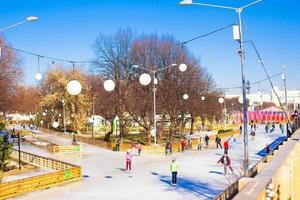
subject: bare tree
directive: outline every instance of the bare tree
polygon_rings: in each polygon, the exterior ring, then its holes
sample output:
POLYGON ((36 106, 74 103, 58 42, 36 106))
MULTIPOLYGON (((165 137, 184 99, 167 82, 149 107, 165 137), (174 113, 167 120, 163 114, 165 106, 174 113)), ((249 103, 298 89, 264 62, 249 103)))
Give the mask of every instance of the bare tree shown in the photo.
MULTIPOLYGON (((14 100, 16 96, 18 87, 20 83, 21 80, 22 82, 23 73, 22 69, 19 64, 20 64, 20 60, 15 52, 10 49, 6 48, 3 48, 1 53, 0 64, 0 110, 4 115, 4 119, 7 112, 15 111, 16 107, 15 108, 16 104, 14 100)), ((1 46, 5 45, 5 41, 1 37, 0 39, 0 44, 1 46)))
POLYGON ((131 30, 127 29, 118 31, 114 36, 105 36, 101 34, 96 40, 94 44, 94 49, 96 60, 95 64, 101 76, 105 79, 111 79, 115 82, 116 86, 115 90, 113 91, 117 100, 116 105, 116 113, 119 118, 119 122, 120 136, 122 138, 124 134, 124 130, 126 123, 125 115, 126 107, 126 101, 131 81, 133 60, 132 49, 133 44, 134 40, 134 36, 131 30))

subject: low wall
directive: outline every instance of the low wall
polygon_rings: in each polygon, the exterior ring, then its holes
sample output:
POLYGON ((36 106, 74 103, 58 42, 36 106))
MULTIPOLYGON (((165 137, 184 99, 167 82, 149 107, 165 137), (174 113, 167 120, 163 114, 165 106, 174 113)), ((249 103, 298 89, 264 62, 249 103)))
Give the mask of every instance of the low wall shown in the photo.
MULTIPOLYGON (((42 189, 51 187, 57 185, 64 184, 72 181, 81 180, 81 167, 76 165, 61 161, 41 156, 25 152, 21 152, 21 160, 28 163, 42 167, 49 168, 55 170, 55 172, 45 174, 13 181, 9 182, 1 183, 0 186, 0 199, 5 199, 13 197, 34 191, 42 189)), ((18 156, 18 152, 14 150, 12 156, 12 157, 17 158, 18 156)))

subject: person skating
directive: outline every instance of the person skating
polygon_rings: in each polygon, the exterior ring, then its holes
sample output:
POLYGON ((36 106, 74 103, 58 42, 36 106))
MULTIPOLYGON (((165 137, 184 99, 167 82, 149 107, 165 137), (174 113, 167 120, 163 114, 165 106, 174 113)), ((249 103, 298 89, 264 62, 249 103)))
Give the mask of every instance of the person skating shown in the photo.
POLYGON ((241 125, 239 129, 240 129, 240 134, 241 136, 242 132, 243 127, 241 125))
POLYGON ((284 127, 280 122, 279 127, 280 128, 282 135, 284 132, 284 127))
POLYGON ((266 155, 268 155, 270 151, 270 149, 269 144, 266 144, 266 149, 265 147, 266 153, 266 155))
POLYGON ((233 174, 234 174, 231 164, 231 160, 229 156, 226 154, 224 154, 219 160, 217 163, 217 164, 220 163, 224 166, 224 175, 227 175, 227 166, 233 174))
POLYGON ((251 141, 254 141, 255 139, 255 135, 256 135, 255 131, 251 131, 250 136, 251 134, 251 141))
POLYGON ((198 139, 198 150, 201 150, 202 148, 202 139, 201 135, 198 139))
POLYGON ((172 180, 171 184, 172 186, 176 186, 177 182, 177 175, 179 171, 180 168, 178 163, 177 163, 175 158, 173 158, 171 163, 170 165, 170 169, 172 176, 172 180))
POLYGON ((185 147, 186 143, 184 139, 182 139, 180 140, 181 152, 184 152, 185 151, 185 147))
POLYGON ((167 141, 165 148, 165 155, 171 155, 172 153, 172 143, 169 141, 167 141))
POLYGON ((141 156, 142 147, 140 143, 137 145, 138 155, 141 156))
POLYGON ((223 144, 224 148, 224 154, 228 154, 229 144, 229 140, 225 140, 223 144))
POLYGON ((77 142, 75 133, 72 133, 72 143, 73 145, 77 145, 77 142))
POLYGON ((128 150, 125 155, 126 166, 125 167, 125 172, 131 172, 132 162, 133 157, 131 153, 130 154, 130 150, 128 150))
POLYGON ((257 127, 256 123, 254 123, 254 131, 256 131, 257 127))
POLYGON ((221 139, 217 134, 216 140, 215 138, 216 146, 217 150, 218 149, 220 145, 221 150, 223 148, 221 144, 221 139))
POLYGON ((208 148, 209 144, 209 137, 206 133, 205 138, 206 148, 208 148))
POLYGON ((269 125, 267 123, 265 126, 265 133, 268 133, 269 129, 269 125))

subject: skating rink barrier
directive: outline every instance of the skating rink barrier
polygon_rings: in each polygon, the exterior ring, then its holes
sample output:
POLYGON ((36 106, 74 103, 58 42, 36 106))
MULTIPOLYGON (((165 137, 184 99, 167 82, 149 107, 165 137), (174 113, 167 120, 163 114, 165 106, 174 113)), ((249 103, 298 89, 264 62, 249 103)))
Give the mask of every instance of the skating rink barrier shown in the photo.
MULTIPOLYGON (((65 162, 54 159, 41 156, 21 151, 21 158, 22 162, 24 162, 41 167, 51 169, 55 172, 52 172, 32 177, 17 180, 3 183, 0 184, 0 200, 9 198, 13 197, 38 190, 54 186, 63 184, 74 181, 81 180, 82 171, 80 166, 75 165, 65 162)), ((14 150, 11 157, 18 159, 18 151, 14 150)))

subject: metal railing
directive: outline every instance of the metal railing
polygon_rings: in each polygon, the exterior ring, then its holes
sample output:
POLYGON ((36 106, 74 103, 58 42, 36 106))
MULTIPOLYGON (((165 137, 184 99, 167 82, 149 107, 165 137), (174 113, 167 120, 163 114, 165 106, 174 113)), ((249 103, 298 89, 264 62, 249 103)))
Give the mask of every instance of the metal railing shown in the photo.
MULTIPOLYGON (((232 199, 239 191, 239 180, 244 177, 239 177, 235 182, 230 185, 221 193, 216 197, 213 199, 218 200, 223 200, 232 199)), ((288 137, 286 137, 286 139, 277 144, 266 156, 261 159, 253 166, 249 169, 247 177, 255 177, 258 173, 258 166, 262 163, 266 163, 267 161, 267 156, 270 155, 274 155, 274 151, 279 149, 279 146, 284 144, 282 143, 288 139, 288 137)))

